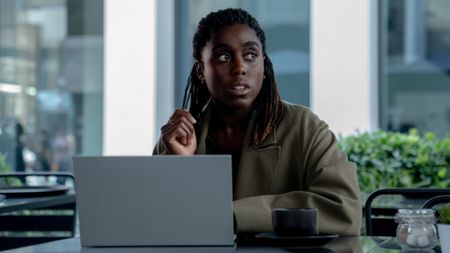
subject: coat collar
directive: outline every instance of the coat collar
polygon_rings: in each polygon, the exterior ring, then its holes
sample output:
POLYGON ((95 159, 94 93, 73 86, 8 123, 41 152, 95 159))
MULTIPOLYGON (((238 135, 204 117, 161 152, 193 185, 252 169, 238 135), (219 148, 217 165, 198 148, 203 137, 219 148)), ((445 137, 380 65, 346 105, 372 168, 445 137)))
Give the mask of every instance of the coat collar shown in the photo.
MULTIPOLYGON (((281 148, 277 143, 277 139, 276 130, 263 142, 253 146, 250 146, 254 128, 256 124, 256 111, 254 110, 251 115, 244 139, 238 171, 237 180, 235 183, 234 195, 234 199, 237 199, 264 194, 268 194, 272 191, 272 187, 276 172, 278 169, 281 152, 281 148)), ((210 121, 213 109, 210 101, 205 108, 203 115, 199 125, 201 128, 197 129, 197 134, 198 138, 197 143, 197 149, 196 154, 206 154, 205 140, 206 140, 209 128, 209 121, 210 121)))
MULTIPOLYGON (((264 149, 270 146, 277 144, 277 136, 276 129, 274 129, 273 134, 269 135, 267 139, 262 142, 255 145, 251 146, 250 145, 253 135, 253 131, 256 125, 256 110, 253 110, 251 113, 250 119, 247 127, 243 145, 243 152, 246 146, 249 148, 249 151, 253 150, 257 150, 264 149)), ((204 108, 203 112, 203 116, 199 125, 200 126, 197 130, 197 135, 198 137, 196 154, 205 154, 206 152, 205 140, 206 140, 209 129, 210 121, 213 109, 212 101, 210 100, 204 108)))

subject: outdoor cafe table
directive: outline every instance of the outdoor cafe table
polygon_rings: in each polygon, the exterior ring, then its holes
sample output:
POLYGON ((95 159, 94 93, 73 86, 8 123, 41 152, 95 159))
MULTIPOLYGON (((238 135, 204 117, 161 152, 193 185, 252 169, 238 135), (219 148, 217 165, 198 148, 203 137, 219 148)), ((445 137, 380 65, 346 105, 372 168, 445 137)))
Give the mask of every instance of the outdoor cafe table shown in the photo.
MULTIPOLYGON (((26 247, 5 251, 5 253, 29 253, 33 252, 46 253, 137 253, 145 252, 168 253, 183 253, 224 252, 222 253, 233 252, 262 252, 266 253, 275 252, 315 252, 332 253, 330 252, 343 253, 361 252, 382 253, 407 252, 399 249, 395 242, 395 238, 385 237, 370 237, 363 236, 359 237, 343 237, 337 238, 321 247, 311 248, 304 248, 296 246, 286 246, 286 247, 258 245, 246 246, 238 245, 234 247, 81 247, 79 237, 67 239, 26 247)), ((420 252, 430 252, 440 253, 439 246, 434 249, 420 252)))
POLYGON ((63 195, 42 197, 15 198, 7 198, 0 202, 0 214, 5 213, 16 211, 32 209, 45 208, 61 205, 67 204, 71 204, 75 203, 75 194, 67 194, 63 195))

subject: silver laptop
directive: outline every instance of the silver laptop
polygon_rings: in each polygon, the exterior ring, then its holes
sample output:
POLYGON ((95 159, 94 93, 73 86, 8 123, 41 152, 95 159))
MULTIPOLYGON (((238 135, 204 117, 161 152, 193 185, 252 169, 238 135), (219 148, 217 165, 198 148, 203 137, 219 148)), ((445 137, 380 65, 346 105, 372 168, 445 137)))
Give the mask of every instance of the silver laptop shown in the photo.
POLYGON ((94 157, 74 157, 74 167, 76 182, 76 198, 79 217, 81 246, 225 246, 234 244, 233 223, 232 178, 231 157, 225 155, 207 156, 160 156, 138 157, 116 157, 112 156, 94 157))

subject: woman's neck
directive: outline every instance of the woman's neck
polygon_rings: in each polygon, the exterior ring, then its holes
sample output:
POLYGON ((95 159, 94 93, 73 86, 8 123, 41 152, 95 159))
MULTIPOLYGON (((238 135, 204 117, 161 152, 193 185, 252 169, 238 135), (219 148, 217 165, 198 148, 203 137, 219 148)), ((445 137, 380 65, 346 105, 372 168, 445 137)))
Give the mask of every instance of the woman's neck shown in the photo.
POLYGON ((219 150, 224 153, 232 154, 241 150, 244 140, 247 127, 250 117, 251 112, 251 108, 243 110, 224 110, 220 107, 215 106, 210 120, 208 135, 210 139, 219 150))
POLYGON ((212 127, 217 129, 228 130, 235 130, 241 128, 245 129, 248 122, 249 117, 251 113, 251 108, 242 109, 238 110, 225 108, 215 105, 214 108, 211 120, 212 127))

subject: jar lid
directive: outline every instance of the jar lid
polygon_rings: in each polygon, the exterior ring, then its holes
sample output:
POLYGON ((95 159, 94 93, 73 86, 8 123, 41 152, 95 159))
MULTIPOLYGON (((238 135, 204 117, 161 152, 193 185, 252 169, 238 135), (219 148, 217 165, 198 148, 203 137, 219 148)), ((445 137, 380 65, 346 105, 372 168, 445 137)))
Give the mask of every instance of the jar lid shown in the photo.
POLYGON ((399 209, 397 215, 398 217, 407 218, 420 218, 418 217, 425 218, 434 218, 435 216, 435 210, 431 209, 399 209))

